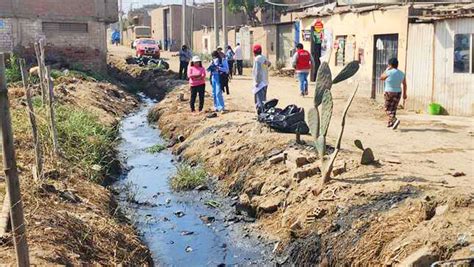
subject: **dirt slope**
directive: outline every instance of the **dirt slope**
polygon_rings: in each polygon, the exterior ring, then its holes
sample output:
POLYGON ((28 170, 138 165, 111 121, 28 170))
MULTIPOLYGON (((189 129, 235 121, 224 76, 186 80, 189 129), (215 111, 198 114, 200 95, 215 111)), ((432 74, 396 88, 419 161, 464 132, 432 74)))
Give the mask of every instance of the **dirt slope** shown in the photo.
MULTIPOLYGON (((18 125, 14 119, 15 140, 20 177, 31 263, 39 265, 64 264, 70 265, 93 264, 110 265, 121 264, 143 264, 150 261, 150 253, 140 240, 135 231, 119 211, 110 191, 103 186, 90 181, 86 171, 79 166, 71 165, 67 159, 54 160, 47 149, 45 163, 46 179, 39 181, 34 181, 31 174, 31 166, 34 161, 32 142, 28 125, 18 125)), ((123 115, 131 111, 138 105, 137 100, 117 86, 104 82, 89 81, 73 78, 59 78, 56 82, 55 92, 59 104, 65 105, 73 111, 87 110, 96 116, 104 125, 115 126, 123 115)), ((23 88, 10 87, 9 92, 13 113, 19 116, 24 112, 23 88)), ((14 263, 14 253, 10 234, 2 239, 0 250, 0 263, 14 263)), ((1 186, 5 186, 2 178, 1 186)), ((46 121, 40 121, 43 125, 46 121)))
MULTIPOLYGON (((294 135, 276 133, 261 125, 255 119, 255 115, 240 108, 231 100, 231 111, 216 118, 206 118, 204 114, 196 115, 189 112, 188 103, 178 101, 177 95, 183 93, 189 100, 189 89, 185 85, 169 94, 150 114, 150 118, 156 119, 163 134, 172 140, 182 134, 187 140, 174 146, 174 151, 189 161, 204 164, 210 173, 220 178, 220 187, 223 193, 236 197, 236 212, 258 217, 254 230, 281 241, 275 252, 281 263, 311 264, 320 263, 336 266, 346 265, 371 266, 406 264, 420 258, 431 261, 472 256, 472 239, 474 220, 474 191, 463 181, 468 177, 460 177, 462 182, 451 185, 451 178, 434 176, 430 173, 414 172, 405 168, 405 163, 414 166, 416 162, 402 160, 402 164, 396 161, 382 160, 373 165, 360 165, 361 152, 347 146, 352 140, 348 137, 336 164, 340 167, 340 174, 334 175, 332 182, 323 188, 318 188, 319 178, 317 155, 311 145, 311 139, 308 135, 303 138, 308 145, 295 144, 294 135), (304 158, 305 166, 297 167, 300 158, 304 158), (427 257, 417 257, 418 253, 427 257), (282 160, 285 153, 288 159, 282 160)), ((207 94, 206 107, 211 110, 212 99, 207 94)), ((240 94, 230 96, 236 100, 240 94)))

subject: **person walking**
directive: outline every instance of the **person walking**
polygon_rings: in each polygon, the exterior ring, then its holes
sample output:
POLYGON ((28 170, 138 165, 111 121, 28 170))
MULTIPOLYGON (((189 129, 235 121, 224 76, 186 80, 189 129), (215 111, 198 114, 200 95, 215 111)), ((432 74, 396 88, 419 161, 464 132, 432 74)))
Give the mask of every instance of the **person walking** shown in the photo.
POLYGON ((212 59, 213 57, 211 64, 207 69, 210 73, 210 77, 211 81, 213 98, 214 102, 214 107, 216 112, 220 111, 224 111, 225 107, 222 90, 220 82, 220 72, 222 71, 223 67, 222 63, 222 59, 220 56, 218 51, 214 51, 213 53, 212 51, 212 59))
POLYGON ((235 54, 234 57, 236 64, 236 72, 234 72, 235 75, 237 71, 239 76, 243 74, 243 54, 242 49, 240 45, 240 43, 237 43, 235 50, 235 54))
POLYGON ((395 129, 400 125, 400 120, 396 116, 397 108, 400 100, 402 96, 405 101, 407 98, 407 84, 405 75, 402 71, 398 70, 398 66, 399 62, 396 58, 391 58, 388 62, 388 66, 384 73, 382 74, 380 78, 384 83, 385 110, 388 117, 388 122, 387 127, 392 127, 390 128, 395 129), (403 86, 403 96, 402 93, 402 84, 403 86))
POLYGON ((199 109, 198 107, 199 112, 202 112, 204 105, 205 84, 206 70, 202 66, 202 62, 199 56, 194 56, 191 61, 190 66, 187 72, 187 76, 189 77, 190 90, 191 90, 190 104, 191 112, 195 113, 195 103, 197 95, 199 95, 199 109))
POLYGON ((226 52, 225 54, 228 61, 229 67, 229 80, 233 78, 232 77, 234 69, 234 58, 235 54, 230 45, 227 48, 226 52))
POLYGON ((180 62, 179 71, 179 79, 186 79, 187 72, 187 68, 191 59, 192 55, 191 51, 190 51, 186 45, 183 45, 180 51, 179 52, 179 58, 180 62))
POLYGON ((268 87, 268 69, 271 64, 266 57, 262 55, 262 46, 256 43, 253 47, 254 60, 252 73, 253 79, 253 90, 256 108, 257 110, 257 114, 260 114, 262 111, 263 105, 266 100, 266 96, 268 87))
POLYGON ((301 96, 308 95, 308 76, 311 71, 312 66, 314 66, 314 60, 311 55, 306 49, 305 51, 302 43, 298 43, 296 47, 297 49, 292 58, 292 64, 295 69, 295 72, 299 81, 300 86, 300 90, 301 96))
POLYGON ((229 95, 229 65, 228 60, 225 53, 223 51, 222 47, 218 47, 217 50, 218 54, 219 52, 219 57, 221 58, 222 62, 222 67, 220 71, 219 70, 220 76, 220 81, 221 87, 223 92, 227 92, 227 95, 229 95))

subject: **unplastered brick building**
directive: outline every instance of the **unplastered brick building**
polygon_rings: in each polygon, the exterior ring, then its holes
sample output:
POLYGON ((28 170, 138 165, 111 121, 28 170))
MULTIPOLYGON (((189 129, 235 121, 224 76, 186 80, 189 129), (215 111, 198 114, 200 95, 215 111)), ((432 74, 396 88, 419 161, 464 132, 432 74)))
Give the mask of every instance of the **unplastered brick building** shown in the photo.
POLYGON ((63 0, 59 1, 53 0, 0 0, 0 52, 15 52, 29 60, 34 60, 34 42, 39 39, 45 39, 45 50, 47 62, 51 64, 57 63, 74 68, 89 70, 104 70, 106 65, 107 40, 106 31, 107 24, 118 21, 118 5, 117 0, 63 0))

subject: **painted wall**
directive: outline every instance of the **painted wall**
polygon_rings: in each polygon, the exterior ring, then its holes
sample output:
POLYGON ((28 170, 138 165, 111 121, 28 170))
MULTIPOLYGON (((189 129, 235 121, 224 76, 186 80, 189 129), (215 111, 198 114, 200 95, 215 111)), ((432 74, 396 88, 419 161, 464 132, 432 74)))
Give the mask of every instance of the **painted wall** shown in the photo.
MULTIPOLYGON (((353 49, 357 60, 359 51, 361 52, 361 67, 355 78, 360 85, 360 90, 362 94, 370 97, 372 89, 374 35, 381 34, 399 34, 398 45, 398 50, 399 68, 405 71, 406 62, 406 58, 408 18, 408 7, 401 7, 396 9, 379 10, 361 13, 353 13, 335 14, 331 16, 320 17, 325 29, 332 32, 333 41, 339 36, 345 35, 349 36, 354 35, 353 49)), ((333 48, 331 52, 330 66, 334 76, 344 67, 335 65, 335 52, 333 48)), ((309 29, 317 17, 308 17, 302 19, 301 30, 309 29)), ((303 42, 305 47, 310 47, 310 41, 303 42)))
POLYGON ((472 66, 473 52, 474 18, 466 18, 462 19, 451 19, 440 21, 435 23, 435 34, 434 85, 433 98, 434 102, 440 103, 449 115, 457 115, 470 116, 474 115, 473 89, 474 89, 474 72, 472 67, 470 73, 454 73, 454 38, 455 34, 471 34, 470 46, 471 46, 470 62, 472 66))
MULTIPOLYGON (((164 41, 164 10, 169 8, 171 15, 171 31, 170 35, 173 45, 171 51, 177 51, 181 47, 182 41, 181 31, 182 25, 182 7, 179 5, 171 5, 160 8, 151 11, 152 29, 152 33, 154 30, 153 38, 164 41)), ((198 51, 200 50, 202 40, 193 36, 193 32, 202 30, 203 31, 207 31, 202 28, 207 27, 212 29, 214 27, 213 12, 213 8, 209 7, 195 7, 187 6, 186 25, 188 30, 186 43, 198 51)), ((238 13, 234 14, 229 12, 227 14, 227 25, 233 26, 245 24, 246 22, 246 16, 242 13, 238 13)), ((221 19, 222 11, 218 10, 218 18, 219 26, 221 29, 221 19)), ((216 47, 214 43, 213 45, 214 49, 216 47)), ((228 32, 231 28, 227 28, 228 32)))

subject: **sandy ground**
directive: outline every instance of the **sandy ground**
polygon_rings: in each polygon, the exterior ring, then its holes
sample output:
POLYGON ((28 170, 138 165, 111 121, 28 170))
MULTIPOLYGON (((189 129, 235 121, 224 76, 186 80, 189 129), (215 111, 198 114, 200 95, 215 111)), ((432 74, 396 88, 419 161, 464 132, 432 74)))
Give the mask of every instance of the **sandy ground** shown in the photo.
MULTIPOLYGON (((402 122, 399 128, 395 131, 386 128, 385 117, 382 104, 374 101, 362 93, 364 91, 361 87, 350 109, 343 140, 343 149, 357 151, 352 142, 357 139, 361 140, 365 147, 371 147, 377 160, 398 159, 401 163, 399 171, 401 175, 410 175, 416 177, 422 177, 431 181, 444 181, 453 186, 467 187, 474 191, 474 184, 472 180, 474 172, 474 150, 473 136, 474 119, 470 117, 440 116, 433 116, 400 110, 398 117, 402 122), (454 172, 462 172, 467 175, 460 177, 451 177, 454 172)), ((304 107, 306 111, 313 107, 314 83, 310 83, 310 94, 306 97, 299 96, 298 84, 296 79, 285 77, 270 77, 270 84, 267 99, 275 98, 279 99, 279 107, 284 107, 289 104, 294 104, 304 107)), ((252 81, 250 74, 250 69, 244 69, 244 76, 235 76, 230 83, 231 95, 225 95, 225 100, 230 110, 249 111, 254 111, 253 96, 251 91, 252 81)), ((352 80, 333 87, 334 110, 332 123, 330 127, 328 136, 330 141, 335 139, 339 131, 340 117, 348 97, 356 85, 356 75, 352 80)), ((177 71, 179 64, 176 53, 162 52, 162 57, 168 61, 171 69, 177 71)), ((131 55, 133 51, 126 47, 114 47, 109 48, 112 54, 124 56, 131 55)), ((210 92, 209 86, 205 89, 210 92)))
MULTIPOLYGON (((473 188, 471 181, 472 173, 472 118, 446 117, 433 117, 402 112, 399 117, 402 121, 400 128, 394 131, 385 127, 385 117, 380 105, 359 93, 348 115, 342 150, 336 161, 348 166, 342 174, 334 174, 330 184, 319 186, 321 176, 316 173, 301 179, 293 174, 304 170, 312 170, 320 163, 314 162, 297 168, 291 156, 279 163, 269 160, 276 151, 311 158, 315 154, 312 146, 294 145, 295 135, 272 131, 255 120, 250 76, 247 68, 244 76, 234 78, 231 83, 231 96, 225 96, 228 112, 209 119, 202 114, 190 114, 188 101, 180 101, 177 95, 184 95, 184 100, 189 99, 189 88, 181 83, 176 85, 149 115, 157 121, 163 135, 171 140, 182 134, 185 142, 174 144, 172 150, 187 162, 203 164, 209 173, 219 178, 218 185, 224 193, 234 197, 237 217, 242 211, 257 217, 251 232, 279 241, 275 256, 290 257, 289 261, 301 267, 325 262, 331 266, 409 266, 410 257, 433 256, 429 262, 472 256, 473 188), (360 139, 366 147, 371 147, 380 163, 366 166, 359 163, 361 152, 353 146, 354 139, 360 139), (452 177, 453 172, 464 172, 466 176, 452 177)), ((292 78, 271 77, 268 97, 280 99, 280 107, 290 104, 296 104, 308 110, 312 107, 312 92, 306 99, 298 96, 297 82, 292 78)), ((334 116, 328 137, 328 144, 334 144, 342 110, 354 84, 346 83, 333 88, 334 116)), ((177 70, 177 59, 164 52, 163 57, 170 59, 171 67, 177 70)), ((212 110, 212 100, 208 87, 205 110, 212 110)), ((126 56, 131 50, 113 49, 111 53, 126 56)), ((303 136, 306 143, 311 144, 311 136, 303 136)))

